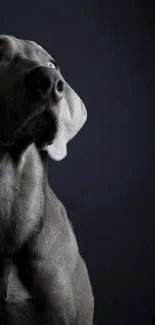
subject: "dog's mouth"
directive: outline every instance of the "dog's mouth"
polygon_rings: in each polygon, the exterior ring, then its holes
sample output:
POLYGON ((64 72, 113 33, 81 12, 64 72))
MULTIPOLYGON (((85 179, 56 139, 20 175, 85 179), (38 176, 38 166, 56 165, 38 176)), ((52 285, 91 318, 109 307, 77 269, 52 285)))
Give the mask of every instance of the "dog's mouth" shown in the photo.
POLYGON ((58 125, 57 121, 56 114, 53 113, 55 105, 50 95, 40 106, 39 104, 39 108, 33 116, 24 127, 21 131, 20 134, 28 134, 28 135, 32 140, 32 142, 34 142, 38 149, 42 149, 46 146, 52 144, 57 132, 58 125))
POLYGON ((42 149, 47 146, 52 144, 54 139, 57 132, 57 119, 55 114, 53 114, 53 108, 55 105, 50 97, 38 104, 34 109, 31 104, 27 109, 27 111, 32 112, 23 122, 18 123, 15 129, 8 133, 0 143, 0 147, 6 147, 11 146, 21 141, 23 138, 25 143, 35 143, 38 149, 42 149))
POLYGON ((32 135, 33 141, 37 147, 39 149, 43 149, 45 146, 50 145, 52 144, 57 132, 57 122, 56 115, 53 114, 52 105, 53 107, 53 105, 50 100, 49 100, 47 104, 43 113, 36 117, 34 117, 34 126, 32 130, 32 135))

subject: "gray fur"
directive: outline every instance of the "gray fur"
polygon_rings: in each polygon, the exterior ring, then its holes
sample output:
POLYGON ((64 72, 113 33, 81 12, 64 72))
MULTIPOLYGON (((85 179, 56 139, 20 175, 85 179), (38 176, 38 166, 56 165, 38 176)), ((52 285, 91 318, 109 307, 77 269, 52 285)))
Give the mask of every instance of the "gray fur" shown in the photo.
MULTIPOLYGON (((23 79, 26 73, 35 66, 46 65, 51 56, 34 42, 21 40, 3 34, 0 38, 0 52, 4 52, 0 60, 0 181, 0 294, 1 302, 7 294, 6 305, 8 301, 21 299, 13 289, 19 286, 18 277, 22 283, 21 291, 24 290, 25 294, 24 298, 31 297, 37 298, 37 307, 40 303, 46 314, 49 325, 92 325, 94 302, 90 281, 85 263, 80 255, 76 239, 63 205, 55 195, 49 186, 47 176, 47 153, 46 148, 51 145, 59 133, 60 122, 54 102, 50 103, 47 120, 45 116, 45 105, 40 102, 33 104, 27 96, 23 83, 23 79), (35 141, 38 126, 47 130, 50 126, 54 128, 55 132, 47 134, 48 138, 44 139, 47 145, 43 148, 38 147, 35 141)), ((63 100, 57 105, 60 110, 62 104, 71 111, 76 103, 75 111, 81 102, 75 93, 66 82, 65 92, 63 100)), ((70 140, 74 136, 70 135, 66 141, 70 140)), ((73 124, 69 130, 73 129, 73 124)))

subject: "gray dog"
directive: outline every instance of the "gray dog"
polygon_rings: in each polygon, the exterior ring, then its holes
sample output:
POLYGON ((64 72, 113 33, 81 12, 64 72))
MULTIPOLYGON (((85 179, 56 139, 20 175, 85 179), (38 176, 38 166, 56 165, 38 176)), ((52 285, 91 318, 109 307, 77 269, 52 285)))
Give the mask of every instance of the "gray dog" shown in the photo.
POLYGON ((92 325, 94 304, 92 290, 86 266, 79 253, 76 239, 64 207, 49 187, 47 176, 47 159, 48 155, 55 160, 62 160, 67 154, 67 144, 79 131, 87 119, 87 114, 83 102, 63 78, 55 61, 42 47, 31 41, 21 40, 11 36, 1 35, 0 40, 0 295, 1 301, 7 301, 7 291, 9 283, 9 273, 11 269, 11 265, 15 265, 20 280, 31 296, 36 298, 36 301, 40 302, 48 318, 49 324, 56 325, 92 325))

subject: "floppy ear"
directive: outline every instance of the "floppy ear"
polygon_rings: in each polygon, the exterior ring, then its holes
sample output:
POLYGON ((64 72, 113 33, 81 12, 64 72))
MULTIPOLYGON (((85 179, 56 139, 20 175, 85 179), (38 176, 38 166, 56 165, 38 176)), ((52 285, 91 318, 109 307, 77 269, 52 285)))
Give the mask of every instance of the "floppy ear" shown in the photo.
POLYGON ((80 98, 70 86, 66 83, 65 94, 59 105, 59 107, 56 107, 54 113, 55 114, 58 125, 58 130, 55 138, 52 144, 47 146, 45 149, 46 149, 50 157, 54 160, 59 161, 65 158, 67 154, 67 143, 72 139, 73 139, 83 126, 87 119, 87 112, 84 104, 80 98))

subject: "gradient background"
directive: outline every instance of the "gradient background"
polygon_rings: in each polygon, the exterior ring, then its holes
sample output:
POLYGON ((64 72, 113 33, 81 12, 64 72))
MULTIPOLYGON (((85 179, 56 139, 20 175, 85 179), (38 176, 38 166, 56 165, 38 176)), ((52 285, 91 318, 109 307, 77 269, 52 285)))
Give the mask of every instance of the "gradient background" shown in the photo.
POLYGON ((68 157, 61 163, 49 162, 49 178, 51 186, 67 208, 69 216, 73 223, 80 250, 87 264, 95 296, 95 325, 103 325, 152 324, 150 319, 155 311, 155 144, 155 90, 155 6, 154 1, 123 0, 118 2, 109 0, 47 1, 6 1, 0 3, 0 32, 36 41, 49 51, 59 63, 64 76, 85 102, 88 112, 88 122, 76 138, 68 145, 68 157))

